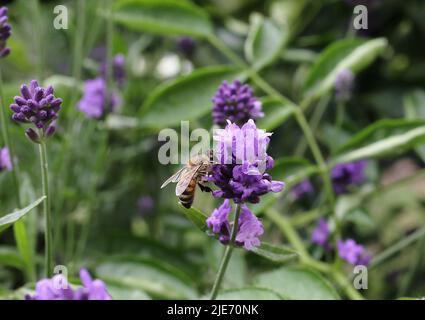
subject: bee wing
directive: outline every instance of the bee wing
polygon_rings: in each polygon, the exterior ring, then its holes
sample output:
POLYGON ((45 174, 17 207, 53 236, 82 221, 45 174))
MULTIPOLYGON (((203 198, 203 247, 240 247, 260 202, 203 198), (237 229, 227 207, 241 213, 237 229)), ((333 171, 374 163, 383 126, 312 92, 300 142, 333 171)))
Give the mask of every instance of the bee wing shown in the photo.
POLYGON ((177 184, 176 189, 176 196, 180 196, 186 189, 196 173, 199 170, 200 166, 194 166, 196 167, 188 168, 183 172, 177 184))
POLYGON ((183 172, 187 170, 187 167, 184 167, 182 168, 170 177, 161 185, 161 189, 163 188, 170 183, 175 183, 179 181, 181 176, 183 172))

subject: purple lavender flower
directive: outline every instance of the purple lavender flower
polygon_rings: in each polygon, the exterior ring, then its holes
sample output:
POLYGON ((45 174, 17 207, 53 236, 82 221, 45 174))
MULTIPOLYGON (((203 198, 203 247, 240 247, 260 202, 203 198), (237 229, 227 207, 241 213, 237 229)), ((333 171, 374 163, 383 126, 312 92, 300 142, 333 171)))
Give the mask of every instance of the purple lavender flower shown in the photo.
MULTIPOLYGON (((252 250, 252 248, 260 245, 260 242, 259 238, 264 232, 263 226, 261 222, 249 209, 246 205, 241 205, 241 210, 238 222, 238 228, 236 236, 235 243, 238 246, 242 246, 247 250, 252 250)), ((214 210, 210 217, 206 220, 206 224, 213 234, 217 235, 220 242, 225 245, 229 243, 231 235, 231 224, 228 218, 232 210, 232 207, 229 200, 225 199, 222 205, 218 208, 214 210)))
POLYGON ((43 279, 37 282, 34 296, 28 295, 26 296, 26 300, 111 300, 112 298, 109 294, 103 281, 97 279, 93 280, 86 269, 80 269, 80 278, 83 286, 74 291, 70 285, 69 285, 66 278, 61 274, 56 275, 49 279, 43 279))
POLYGON ((0 149, 0 172, 5 170, 7 171, 11 171, 13 167, 12 164, 8 148, 5 147, 0 149))
POLYGON ((214 139, 218 141, 215 153, 219 164, 213 166, 209 180, 213 182, 220 189, 213 192, 214 197, 220 198, 232 199, 237 203, 249 202, 257 204, 260 200, 260 196, 270 192, 281 192, 285 183, 278 181, 273 181, 270 175, 264 172, 273 168, 274 162, 273 158, 267 155, 266 150, 270 140, 269 137, 271 134, 257 128, 253 120, 251 119, 241 127, 229 121, 225 129, 221 129, 217 130, 214 139))
POLYGON ((339 164, 334 167, 331 172, 331 177, 334 190, 336 194, 340 194, 347 193, 350 187, 354 186, 358 186, 362 184, 366 178, 365 173, 365 169, 367 165, 367 160, 361 160, 354 162, 339 164))
MULTIPOLYGON (((42 131, 42 135, 45 137, 47 132, 52 131, 49 128, 57 117, 57 115, 60 110, 62 102, 62 99, 54 97, 54 90, 52 86, 45 88, 41 87, 36 80, 31 80, 29 87, 23 83, 20 90, 22 96, 15 96, 14 101, 10 106, 10 108, 13 112, 12 119, 17 122, 28 123, 33 123, 38 129, 42 131)), ((30 127, 27 131, 27 137, 29 132, 34 138, 39 135, 30 127)))
MULTIPOLYGON (((112 62, 112 69, 113 77, 118 86, 121 87, 123 86, 126 78, 125 63, 125 56, 122 54, 118 54, 113 57, 112 62)), ((100 67, 99 74, 105 79, 106 79, 107 69, 107 63, 103 62, 100 67)))
POLYGON ((10 48, 6 48, 7 40, 11 34, 11 27, 9 23, 8 22, 8 17, 7 15, 8 11, 7 7, 1 7, 0 10, 0 58, 5 57, 10 53, 10 48))
POLYGON ((152 213, 154 206, 154 200, 149 196, 141 196, 137 201, 137 205, 138 211, 141 216, 146 216, 152 213))
POLYGON ((352 239, 348 239, 344 241, 340 240, 337 243, 338 253, 340 257, 349 263, 353 265, 366 265, 370 262, 371 254, 367 252, 363 246, 358 244, 352 239))
POLYGON ((98 119, 105 115, 105 112, 108 111, 114 112, 121 103, 121 99, 118 95, 114 93, 109 96, 109 99, 107 99, 107 87, 106 82, 102 77, 97 77, 97 78, 90 80, 85 81, 84 88, 84 93, 77 105, 78 109, 86 114, 87 118, 94 118, 98 119), (105 105, 108 103, 108 106, 105 105))
POLYGON ((192 58, 195 52, 196 48, 196 42, 193 38, 185 36, 184 37, 180 37, 177 41, 177 45, 180 51, 188 58, 192 58))
POLYGON ((354 79, 355 79, 354 75, 351 71, 347 69, 342 69, 337 75, 335 82, 335 90, 336 98, 340 101, 347 101, 350 99, 354 84, 354 79))
POLYGON ((314 189, 312 184, 310 180, 308 179, 307 179, 303 181, 294 186, 291 191, 296 200, 300 199, 306 195, 314 192, 314 189))
POLYGON ((212 113, 214 122, 219 125, 225 125, 227 120, 229 120, 239 125, 246 123, 250 119, 255 120, 264 116, 262 109, 262 104, 253 94, 253 92, 250 86, 246 84, 242 85, 240 81, 236 80, 230 84, 226 81, 223 82, 215 94, 212 100, 214 104, 212 113))
POLYGON ((321 218, 318 222, 316 227, 313 232, 311 236, 311 241, 316 244, 320 246, 327 247, 328 243, 328 239, 330 234, 328 223, 325 218, 321 218))

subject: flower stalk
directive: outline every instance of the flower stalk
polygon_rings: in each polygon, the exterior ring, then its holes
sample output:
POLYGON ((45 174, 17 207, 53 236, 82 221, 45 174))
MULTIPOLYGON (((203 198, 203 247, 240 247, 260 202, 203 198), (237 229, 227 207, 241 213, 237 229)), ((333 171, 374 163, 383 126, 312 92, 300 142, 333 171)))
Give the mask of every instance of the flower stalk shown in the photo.
POLYGON ((215 281, 210 295, 210 300, 215 300, 217 296, 220 287, 230 260, 233 250, 238 229, 239 218, 241 210, 241 204, 236 204, 234 223, 233 226, 230 241, 228 245, 225 250, 215 281))
POLYGON ((45 259, 46 277, 52 277, 53 266, 52 229, 51 215, 50 202, 49 187, 48 174, 48 163, 47 154, 46 141, 43 137, 40 142, 39 147, 40 160, 42 180, 42 186, 43 194, 46 198, 43 202, 43 211, 45 222, 45 259))

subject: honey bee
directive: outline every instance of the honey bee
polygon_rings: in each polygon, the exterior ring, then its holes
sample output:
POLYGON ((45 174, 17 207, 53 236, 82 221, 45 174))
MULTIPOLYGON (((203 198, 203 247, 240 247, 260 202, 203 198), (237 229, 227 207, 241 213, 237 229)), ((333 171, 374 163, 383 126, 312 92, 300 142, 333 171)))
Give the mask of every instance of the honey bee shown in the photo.
POLYGON ((186 165, 169 178, 162 184, 161 189, 170 183, 177 183, 176 188, 176 195, 179 199, 179 201, 185 208, 190 208, 194 200, 196 185, 198 184, 202 192, 211 192, 212 190, 207 186, 205 186, 206 178, 211 169, 213 161, 212 159, 213 155, 211 151, 207 154, 198 154, 191 158, 186 165))

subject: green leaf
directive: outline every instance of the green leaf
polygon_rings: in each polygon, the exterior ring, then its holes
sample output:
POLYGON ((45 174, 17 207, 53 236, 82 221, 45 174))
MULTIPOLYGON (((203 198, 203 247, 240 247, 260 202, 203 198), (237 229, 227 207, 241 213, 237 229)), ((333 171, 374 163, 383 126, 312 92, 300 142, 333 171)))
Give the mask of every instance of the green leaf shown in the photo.
POLYGON ((329 300, 340 299, 334 288, 322 277, 318 274, 306 268, 282 267, 282 268, 269 272, 258 275, 254 280, 254 286, 268 289, 278 293, 281 296, 286 299, 303 300, 329 300))
POLYGON ((262 108, 265 115, 263 118, 259 118, 256 122, 257 122, 257 127, 265 130, 270 131, 278 127, 288 119, 294 112, 294 107, 289 103, 284 105, 279 101, 267 98, 263 100, 262 108))
MULTIPOLYGON (((417 89, 404 96, 403 106, 404 104, 405 115, 407 119, 425 119, 425 91, 421 89, 417 89)), ((425 146, 419 146, 415 149, 419 156, 425 161, 425 146)))
POLYGON ((118 262, 107 262, 102 264, 96 268, 96 273, 98 277, 106 282, 116 286, 143 290, 149 295, 153 297, 168 299, 191 299, 195 298, 196 294, 195 290, 187 284, 187 282, 182 280, 171 273, 161 269, 152 264, 141 262, 129 261, 118 262))
POLYGON ((425 143, 425 126, 422 126, 408 131, 402 134, 395 135, 370 144, 355 150, 342 154, 332 161, 332 165, 369 158, 373 158, 391 154, 399 154, 417 145, 425 143))
POLYGON ((159 86, 148 98, 141 110, 142 116, 141 124, 146 127, 161 128, 178 125, 181 121, 197 119, 211 111, 212 107, 211 99, 220 84, 224 80, 232 81, 237 78, 240 70, 230 66, 215 66, 198 69, 189 75, 181 77, 169 83, 159 86))
POLYGON ((322 52, 312 67, 306 79, 304 87, 304 95, 310 97, 317 97, 322 95, 333 88, 337 76, 341 70, 348 69, 355 73, 357 73, 372 63, 387 45, 387 39, 381 38, 366 41, 358 38, 350 38, 341 40, 332 44, 322 52))
POLYGON ((335 153, 340 154, 343 152, 364 146, 374 142, 377 142, 381 140, 397 134, 404 133, 412 129, 421 127, 425 125, 425 120, 417 120, 395 119, 384 119, 376 122, 370 125, 362 130, 352 137, 345 143, 338 148, 335 153))
POLYGON ((281 263, 285 263, 298 257, 298 255, 293 249, 280 245, 276 245, 263 242, 259 247, 255 247, 250 251, 269 260, 274 262, 281 263))
POLYGON ((151 299, 149 295, 145 292, 143 290, 125 287, 120 287, 112 285, 108 285, 107 289, 110 295, 112 296, 113 300, 149 300, 151 299))
POLYGON ((20 219, 34 208, 40 204, 45 198, 45 196, 43 196, 31 204, 24 208, 4 216, 0 218, 0 233, 9 227, 14 223, 20 219))
POLYGON ((194 223, 196 227, 202 231, 206 231, 207 228, 206 223, 206 219, 209 217, 201 211, 193 207, 192 207, 188 209, 183 206, 180 203, 179 206, 187 218, 194 223))
POLYGON ((250 16, 250 29, 245 44, 245 55, 248 61, 253 65, 254 69, 258 70, 270 64, 280 56, 287 41, 288 33, 268 18, 264 18, 261 14, 255 13, 250 16))
POLYGON ((282 298, 275 292, 269 289, 252 287, 245 288, 235 289, 226 290, 218 295, 217 300, 281 300, 282 298))
POLYGON ((0 265, 15 267, 16 268, 22 270, 25 268, 25 264, 22 258, 19 253, 15 248, 11 247, 2 246, 1 248, 0 246, 0 265))
POLYGON ((116 22, 136 31, 144 31, 156 34, 175 35, 186 35, 198 37, 206 37, 212 33, 212 25, 206 12, 200 8, 187 1, 177 0, 164 0, 160 1, 154 0, 127 0, 118 2, 114 8, 113 17, 116 22))

